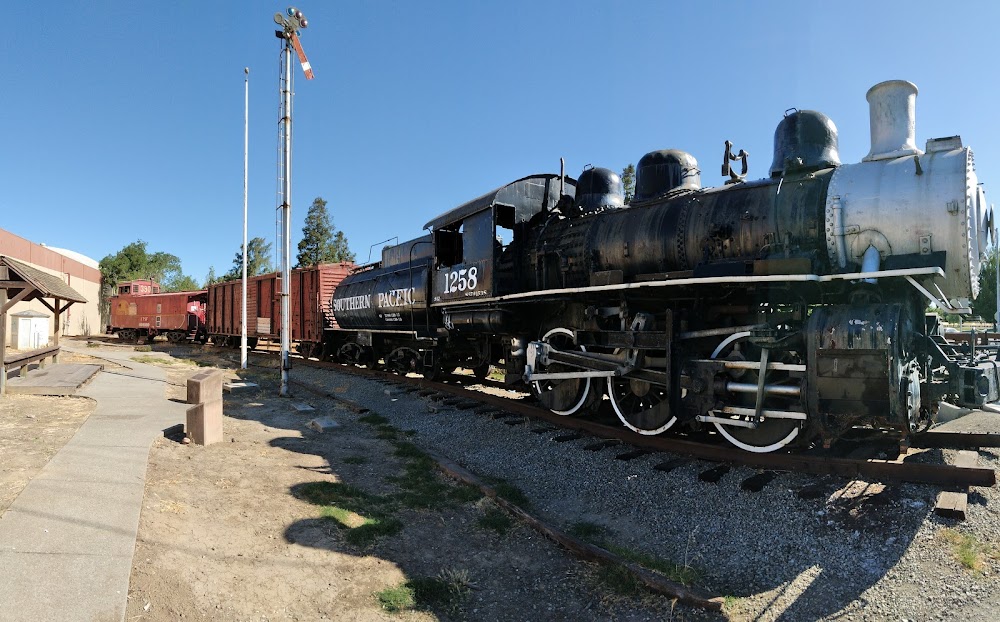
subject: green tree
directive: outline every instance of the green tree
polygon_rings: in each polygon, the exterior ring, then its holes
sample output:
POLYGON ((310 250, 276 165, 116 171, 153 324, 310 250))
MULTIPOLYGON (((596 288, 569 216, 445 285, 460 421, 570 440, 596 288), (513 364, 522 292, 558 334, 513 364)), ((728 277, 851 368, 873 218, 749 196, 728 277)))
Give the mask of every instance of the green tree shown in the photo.
POLYGON ((346 238, 342 232, 335 230, 327 210, 327 202, 318 196, 309 208, 302 231, 303 237, 298 244, 298 251, 296 259, 297 267, 302 267, 325 263, 344 261, 353 261, 354 255, 350 250, 346 238))
POLYGON ((629 204, 634 197, 635 185, 635 169, 634 165, 630 163, 623 169, 621 177, 624 189, 624 203, 629 204))
POLYGON ((338 231, 336 232, 332 246, 334 251, 332 261, 336 262, 340 262, 344 261, 351 262, 355 261, 355 253, 351 252, 346 237, 342 231, 338 231))
POLYGON ((185 291, 183 292, 196 291, 202 289, 194 278, 188 275, 180 274, 179 275, 169 280, 163 287, 163 291, 172 292, 185 291))
MULTIPOLYGON (((255 237, 247 242, 247 275, 250 277, 272 272, 273 268, 270 257, 272 250, 272 244, 260 237, 255 237)), ((243 255, 241 246, 234 258, 233 267, 223 276, 221 280, 237 280, 242 278, 242 267, 243 255)))
POLYGON ((996 303, 997 289, 996 285, 998 264, 998 250, 996 246, 988 249, 984 260, 981 264, 979 276, 980 292, 973 304, 974 312, 988 322, 996 322, 995 316, 997 309, 996 303))
POLYGON ((164 252, 148 253, 147 243, 141 240, 126 245, 118 253, 106 255, 99 263, 101 275, 101 284, 99 305, 104 323, 110 322, 110 297, 115 294, 116 286, 119 282, 140 279, 150 279, 161 284, 164 291, 179 291, 190 284, 189 277, 183 274, 180 259, 175 255, 164 252))
POLYGON ((217 276, 213 265, 209 269, 204 282, 203 288, 207 288, 212 285, 223 280, 217 276))

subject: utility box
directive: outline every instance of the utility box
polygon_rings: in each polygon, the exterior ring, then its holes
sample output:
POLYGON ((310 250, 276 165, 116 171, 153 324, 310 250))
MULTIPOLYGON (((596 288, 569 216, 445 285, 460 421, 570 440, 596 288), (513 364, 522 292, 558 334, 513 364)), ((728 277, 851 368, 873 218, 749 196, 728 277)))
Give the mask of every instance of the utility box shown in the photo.
POLYGON ((31 310, 11 314, 11 345, 18 350, 31 350, 38 349, 48 346, 50 331, 50 317, 46 314, 31 310))

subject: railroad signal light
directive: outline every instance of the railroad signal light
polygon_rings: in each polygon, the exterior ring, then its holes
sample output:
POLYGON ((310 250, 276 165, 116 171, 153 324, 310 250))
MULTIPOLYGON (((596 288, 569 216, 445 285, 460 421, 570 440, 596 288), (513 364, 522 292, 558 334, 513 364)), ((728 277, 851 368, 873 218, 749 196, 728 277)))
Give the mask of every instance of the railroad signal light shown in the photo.
POLYGON ((279 12, 274 14, 274 20, 278 25, 282 26, 282 30, 275 33, 279 38, 283 38, 290 42, 296 53, 302 66, 306 78, 310 80, 314 78, 314 74, 303 50, 297 34, 298 30, 307 28, 308 22, 302 12, 295 7, 288 7, 286 10, 287 17, 283 14, 279 12))

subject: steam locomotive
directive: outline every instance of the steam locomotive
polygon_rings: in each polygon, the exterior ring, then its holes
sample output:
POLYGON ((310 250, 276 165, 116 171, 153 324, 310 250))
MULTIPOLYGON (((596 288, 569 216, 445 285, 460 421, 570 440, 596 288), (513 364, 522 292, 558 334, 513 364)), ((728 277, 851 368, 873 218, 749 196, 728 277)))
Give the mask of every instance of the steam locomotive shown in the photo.
POLYGON ((743 451, 767 452, 814 442, 830 442, 856 426, 869 426, 907 437, 932 425, 942 401, 978 409, 1000 400, 1000 375, 994 353, 955 350, 937 335, 927 307, 965 314, 978 291, 979 264, 994 231, 993 215, 978 184, 972 151, 956 136, 928 140, 923 151, 915 147, 915 85, 895 79, 869 89, 871 152, 857 164, 840 163, 836 125, 824 114, 809 110, 790 110, 777 126, 769 178, 746 181, 746 154, 725 150, 722 187, 702 188, 696 158, 680 150, 653 151, 638 161, 634 199, 625 205, 620 176, 604 168, 588 168, 575 180, 559 173, 527 176, 468 202, 426 223, 427 235, 384 249, 381 262, 362 267, 339 284, 331 303, 340 330, 327 332, 326 352, 357 365, 382 361, 392 369, 434 376, 464 365, 483 377, 491 364, 504 368, 507 383, 525 383, 545 407, 563 416, 594 411, 606 398, 623 424, 641 435, 708 426, 743 451), (742 159, 742 174, 731 167, 742 159))

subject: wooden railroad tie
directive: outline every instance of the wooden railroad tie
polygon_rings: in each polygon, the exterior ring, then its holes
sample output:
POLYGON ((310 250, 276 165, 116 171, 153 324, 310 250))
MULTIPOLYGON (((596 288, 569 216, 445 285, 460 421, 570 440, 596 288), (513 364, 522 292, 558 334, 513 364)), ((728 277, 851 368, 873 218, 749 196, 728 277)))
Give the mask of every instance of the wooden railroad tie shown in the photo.
MULTIPOLYGON (((944 517, 965 520, 967 513, 969 486, 963 486, 953 490, 940 491, 935 506, 935 513, 944 517)), ((973 468, 977 466, 978 460, 977 452, 966 450, 958 452, 955 462, 955 466, 963 468, 973 468)))

